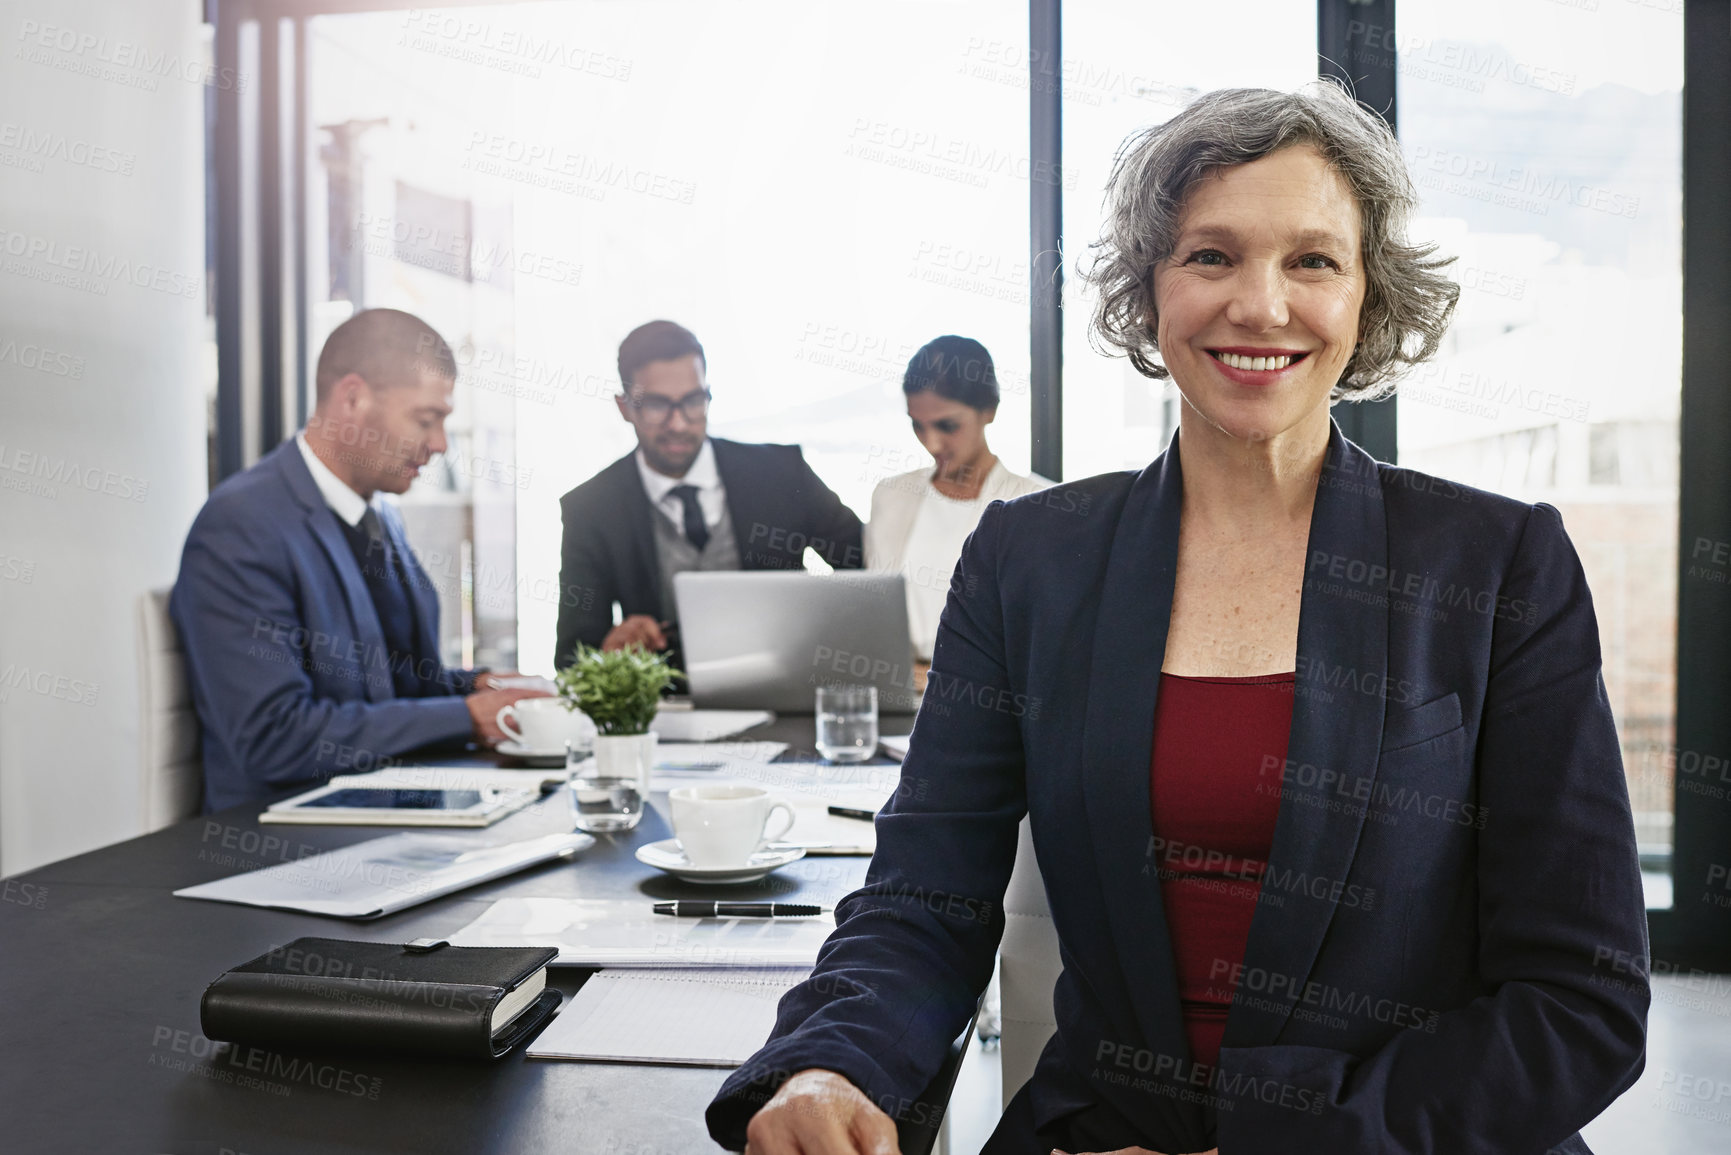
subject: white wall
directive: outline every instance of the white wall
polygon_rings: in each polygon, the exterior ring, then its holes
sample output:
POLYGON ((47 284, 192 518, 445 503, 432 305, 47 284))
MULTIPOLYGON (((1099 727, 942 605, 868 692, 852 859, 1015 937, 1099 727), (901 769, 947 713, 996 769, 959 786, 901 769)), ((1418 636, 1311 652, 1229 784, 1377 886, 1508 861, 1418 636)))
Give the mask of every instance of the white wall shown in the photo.
POLYGON ((205 494, 204 321, 204 41, 198 0, 0 0, 0 580, 0 872, 11 874, 137 833, 138 736, 134 604, 141 591, 173 582, 183 537, 205 494))

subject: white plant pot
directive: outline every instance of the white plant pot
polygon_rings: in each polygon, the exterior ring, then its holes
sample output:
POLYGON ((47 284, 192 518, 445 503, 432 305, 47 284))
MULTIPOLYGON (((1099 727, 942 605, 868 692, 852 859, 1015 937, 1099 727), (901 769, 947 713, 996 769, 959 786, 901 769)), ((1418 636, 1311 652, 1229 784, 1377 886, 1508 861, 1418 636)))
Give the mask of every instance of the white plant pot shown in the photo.
POLYGON ((638 789, 646 794, 657 747, 657 735, 651 732, 638 735, 597 735, 594 741, 595 776, 603 778, 634 779, 639 783, 638 789))

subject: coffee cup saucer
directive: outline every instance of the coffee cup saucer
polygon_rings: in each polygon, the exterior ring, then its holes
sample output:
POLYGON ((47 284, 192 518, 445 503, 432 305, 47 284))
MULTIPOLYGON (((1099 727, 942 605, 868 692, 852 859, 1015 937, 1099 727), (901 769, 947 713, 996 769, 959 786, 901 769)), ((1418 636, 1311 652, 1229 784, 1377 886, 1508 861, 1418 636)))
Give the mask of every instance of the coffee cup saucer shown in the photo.
POLYGON ((563 767, 566 763, 567 754, 563 744, 555 748, 537 749, 529 747, 509 739, 499 741, 494 748, 499 754, 522 761, 536 767, 557 766, 563 767))
POLYGON ((669 838, 641 846, 635 853, 637 860, 690 882, 702 884, 730 884, 754 881, 805 856, 805 847, 778 848, 773 846, 756 852, 745 863, 714 867, 700 867, 689 862, 677 838, 669 838))

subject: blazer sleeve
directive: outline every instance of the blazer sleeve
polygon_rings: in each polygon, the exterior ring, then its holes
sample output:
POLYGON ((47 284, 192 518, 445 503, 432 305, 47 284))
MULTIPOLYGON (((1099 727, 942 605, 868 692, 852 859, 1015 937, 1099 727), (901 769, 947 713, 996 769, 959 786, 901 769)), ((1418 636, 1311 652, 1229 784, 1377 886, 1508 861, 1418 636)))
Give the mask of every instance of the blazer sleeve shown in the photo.
POLYGON ((1330 1049, 1295 1046, 1221 1049, 1221 1091, 1234 1100, 1218 1114, 1219 1147, 1236 1155, 1283 1155, 1295 1151, 1326 1151, 1339 1155, 1443 1155, 1463 1151, 1542 1152, 1570 1137, 1634 1083, 1643 1067, 1648 988, 1646 918, 1630 808, 1617 736, 1602 680, 1596 621, 1583 571, 1555 508, 1539 504, 1532 511, 1501 589, 1511 604, 1532 607, 1521 619, 1496 621, 1476 766, 1480 805, 1487 818, 1478 842, 1477 889, 1480 978, 1492 993, 1439 1016, 1436 1032, 1405 1031, 1365 1058, 1330 1049), (1280 1090, 1290 1087, 1320 1095, 1325 1107, 1317 1114, 1282 1107, 1280 1090))
POLYGON ((561 554, 560 593, 554 661, 555 669, 564 669, 574 661, 578 643, 598 648, 613 625, 612 612, 617 593, 611 560, 597 520, 586 516, 580 502, 572 495, 561 502, 563 531, 561 554))
POLYGON ((864 566, 863 528, 859 518, 822 480, 804 459, 802 451, 796 445, 796 492, 800 495, 809 543, 831 567, 837 569, 860 569, 864 566))
POLYGON ((765 1046, 726 1081, 705 1116, 712 1136, 731 1151, 743 1148, 748 1120, 790 1076, 806 1068, 826 1068, 846 1076, 892 1117, 915 1120, 933 1109, 917 1100, 976 1006, 989 978, 1004 925, 1002 901, 1016 853, 1018 824, 1026 809, 1018 702, 1006 671, 997 578, 999 504, 990 507, 963 551, 940 629, 930 678, 895 794, 876 818, 877 848, 864 885, 837 904, 837 929, 822 947, 812 977, 782 998, 774 1031, 765 1046))
POLYGON ((238 514, 199 518, 189 535, 172 599, 173 613, 186 652, 201 726, 230 752, 249 780, 267 789, 293 785, 354 768, 357 750, 385 758, 430 744, 467 738, 473 730, 466 702, 455 696, 368 701, 319 698, 302 661, 320 659, 318 635, 308 640, 281 542, 253 531, 250 517, 238 514))

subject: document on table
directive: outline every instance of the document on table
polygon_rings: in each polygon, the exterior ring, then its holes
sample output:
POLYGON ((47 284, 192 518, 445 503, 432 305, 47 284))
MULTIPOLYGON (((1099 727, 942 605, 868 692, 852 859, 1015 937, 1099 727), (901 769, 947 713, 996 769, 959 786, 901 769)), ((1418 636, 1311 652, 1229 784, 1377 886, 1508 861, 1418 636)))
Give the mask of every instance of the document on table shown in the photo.
POLYGON ((560 952, 552 965, 620 967, 749 967, 814 966, 818 950, 836 925, 831 913, 808 918, 689 918, 654 914, 650 898, 626 900, 542 898, 518 898, 497 900, 485 913, 447 938, 452 945, 476 946, 523 945, 556 947, 560 952))
POLYGON ((773 1029, 779 998, 811 974, 808 968, 697 969, 693 968, 625 969, 608 968, 592 976, 527 1050, 529 1057, 712 1067, 738 1067, 760 1048, 773 1029))
POLYGON ((775 716, 771 711, 753 710, 686 709, 661 709, 650 723, 650 729, 665 742, 713 742, 728 738, 760 725, 774 721, 775 716))
POLYGON ((898 761, 905 759, 911 737, 910 735, 880 736, 879 746, 886 755, 894 758, 898 761))
POLYGON ((650 783, 651 791, 663 791, 686 785, 733 780, 751 775, 750 764, 768 763, 786 750, 788 744, 780 742, 735 740, 722 742, 658 743, 650 783))
POLYGON ((291 910, 330 917, 361 919, 379 917, 562 856, 568 856, 595 843, 593 837, 578 832, 489 845, 469 835, 402 833, 372 839, 331 852, 290 860, 270 867, 175 891, 174 896, 291 910))
POLYGON ((828 807, 832 805, 874 814, 887 800, 880 792, 832 790, 820 795, 791 794, 786 797, 795 814, 794 824, 778 843, 806 845, 808 855, 873 855, 876 847, 875 823, 871 820, 829 814, 828 807))

